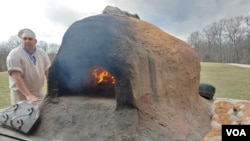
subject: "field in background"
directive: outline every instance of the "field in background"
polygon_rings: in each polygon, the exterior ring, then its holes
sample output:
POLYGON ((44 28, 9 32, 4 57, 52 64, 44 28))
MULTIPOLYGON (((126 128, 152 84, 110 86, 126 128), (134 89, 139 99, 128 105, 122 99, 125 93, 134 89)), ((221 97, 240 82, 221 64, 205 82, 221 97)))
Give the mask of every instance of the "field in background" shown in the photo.
POLYGON ((202 62, 201 65, 201 75, 200 82, 211 84, 216 87, 216 90, 215 97, 223 98, 227 98, 240 99, 250 100, 250 68, 246 68, 227 64, 215 63, 206 63, 202 62))
POLYGON ((10 100, 8 84, 9 84, 8 81, 8 76, 7 72, 0 72, 0 109, 10 105, 10 100))
MULTIPOLYGON (((216 87, 215 99, 216 98, 226 98, 241 99, 250 100, 250 68, 247 68, 230 65, 226 64, 216 63, 206 63, 202 62, 201 65, 200 82, 210 84, 216 87)), ((10 105, 10 101, 8 83, 8 76, 7 72, 0 72, 0 109, 6 107, 10 105)), ((43 91, 46 92, 46 83, 43 91)))

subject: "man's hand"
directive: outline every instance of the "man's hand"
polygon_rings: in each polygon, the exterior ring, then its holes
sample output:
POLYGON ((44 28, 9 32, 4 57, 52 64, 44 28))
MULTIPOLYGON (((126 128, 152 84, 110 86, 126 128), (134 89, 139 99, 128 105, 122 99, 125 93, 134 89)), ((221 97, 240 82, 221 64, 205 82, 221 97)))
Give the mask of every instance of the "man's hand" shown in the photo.
POLYGON ((30 95, 26 96, 26 99, 30 101, 37 102, 37 101, 41 101, 41 98, 37 97, 33 95, 30 95))

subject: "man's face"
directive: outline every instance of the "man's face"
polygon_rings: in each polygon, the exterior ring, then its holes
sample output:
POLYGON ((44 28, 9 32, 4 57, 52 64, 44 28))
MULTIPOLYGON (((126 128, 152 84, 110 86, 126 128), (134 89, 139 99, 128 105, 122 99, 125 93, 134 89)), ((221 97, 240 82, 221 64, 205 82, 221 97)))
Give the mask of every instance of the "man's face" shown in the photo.
POLYGON ((22 44, 28 51, 32 51, 36 48, 35 47, 37 40, 33 38, 27 37, 23 37, 22 40, 22 44))

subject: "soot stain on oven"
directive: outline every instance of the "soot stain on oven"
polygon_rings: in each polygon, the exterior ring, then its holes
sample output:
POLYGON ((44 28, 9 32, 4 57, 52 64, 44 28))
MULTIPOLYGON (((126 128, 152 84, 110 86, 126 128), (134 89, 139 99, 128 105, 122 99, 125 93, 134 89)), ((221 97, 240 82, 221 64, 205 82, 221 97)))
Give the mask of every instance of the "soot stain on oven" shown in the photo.
POLYGON ((48 97, 55 97, 76 95, 94 97, 107 97, 116 99, 116 109, 129 108, 135 108, 130 79, 134 76, 131 70, 131 64, 127 59, 133 50, 133 46, 129 37, 132 37, 129 27, 129 23, 125 23, 120 21, 119 17, 115 16, 102 14, 97 16, 90 17, 76 22, 68 29, 64 35, 61 46, 54 61, 53 62, 49 70, 48 85, 48 97))

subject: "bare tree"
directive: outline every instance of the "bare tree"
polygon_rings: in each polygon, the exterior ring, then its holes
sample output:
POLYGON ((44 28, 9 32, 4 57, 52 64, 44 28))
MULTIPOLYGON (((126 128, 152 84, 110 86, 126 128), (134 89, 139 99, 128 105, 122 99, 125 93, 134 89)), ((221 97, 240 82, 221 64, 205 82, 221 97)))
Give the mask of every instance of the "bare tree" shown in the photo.
POLYGON ((191 34, 188 38, 188 43, 194 48, 198 48, 200 46, 201 40, 201 35, 199 31, 196 31, 192 33, 191 34))
POLYGON ((214 29, 215 28, 213 24, 206 26, 203 30, 204 34, 204 38, 207 45, 208 51, 207 55, 207 59, 209 60, 213 59, 211 57, 211 49, 213 45, 215 42, 216 33, 214 29))
POLYGON ((188 42, 198 53, 202 61, 211 61, 222 62, 245 63, 250 63, 250 16, 245 17, 239 16, 234 18, 226 19, 222 19, 218 21, 206 26, 202 30, 202 32, 198 31, 192 32, 188 38, 188 42))
POLYGON ((44 51, 48 53, 49 47, 47 42, 43 41, 38 41, 37 46, 38 47, 42 48, 44 51))
POLYGON ((199 55, 199 56, 203 61, 208 60, 207 55, 206 56, 207 52, 204 41, 204 35, 202 34, 200 33, 202 32, 196 31, 192 33, 191 34, 188 38, 188 42, 196 51, 199 55))
POLYGON ((219 51, 219 58, 220 62, 223 62, 222 57, 223 59, 222 48, 223 36, 223 32, 224 20, 220 20, 219 22, 214 22, 213 24, 213 28, 215 35, 215 41, 217 45, 218 43, 219 51))
POLYGON ((3 71, 5 71, 7 69, 6 62, 6 58, 8 54, 8 49, 6 48, 7 44, 7 42, 1 42, 0 45, 0 72, 3 71))
POLYGON ((50 43, 49 46, 49 55, 51 62, 54 61, 54 60, 59 49, 59 45, 54 43, 50 43))
POLYGON ((12 36, 11 36, 8 41, 6 47, 7 50, 9 51, 18 46, 22 43, 21 42, 18 36, 16 35, 12 36))
POLYGON ((57 53, 59 49, 59 45, 54 43, 51 43, 47 46, 49 46, 49 53, 57 53))
POLYGON ((248 17, 245 17, 245 23, 246 25, 244 29, 245 41, 243 45, 244 47, 244 54, 245 52, 244 57, 244 62, 248 63, 246 62, 250 63, 250 16, 246 16, 248 17))
POLYGON ((250 41, 250 16, 246 16, 248 17, 245 17, 246 29, 246 36, 248 41, 250 41))
POLYGON ((236 57, 236 62, 239 63, 240 63, 240 58, 239 58, 240 56, 239 55, 240 51, 239 44, 242 39, 243 31, 241 25, 242 27, 243 17, 241 16, 237 17, 228 19, 230 20, 225 20, 225 31, 227 36, 229 40, 230 41, 231 41, 235 49, 236 57))
POLYGON ((13 36, 11 36, 7 42, 1 42, 0 45, 0 71, 4 71, 7 70, 6 64, 6 60, 7 56, 11 49, 12 49, 20 45, 20 41, 17 35, 13 36))

